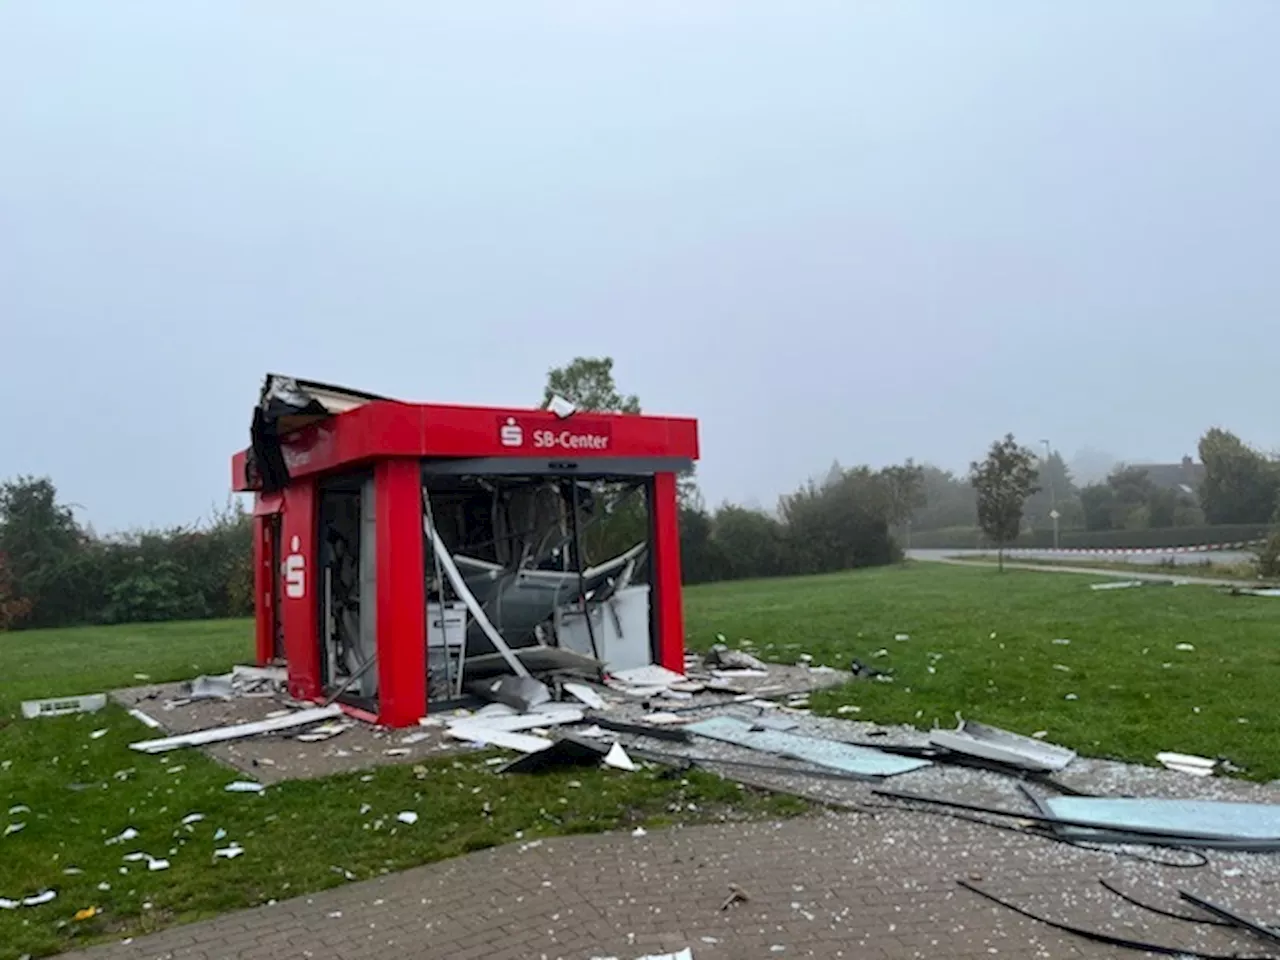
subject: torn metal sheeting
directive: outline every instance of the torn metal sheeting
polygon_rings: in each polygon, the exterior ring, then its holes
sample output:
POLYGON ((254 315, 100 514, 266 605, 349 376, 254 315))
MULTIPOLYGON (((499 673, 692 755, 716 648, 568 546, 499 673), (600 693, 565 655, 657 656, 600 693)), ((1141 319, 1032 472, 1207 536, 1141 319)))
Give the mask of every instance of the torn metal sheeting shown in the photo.
POLYGON ((838 741, 803 736, 771 730, 753 731, 749 722, 721 715, 692 724, 684 728, 702 736, 789 758, 797 759, 861 776, 876 777, 892 776, 929 766, 930 760, 902 757, 838 741))
POLYGON ((140 752, 159 753, 171 750, 232 740, 299 727, 342 715, 342 709, 334 704, 330 706, 307 709, 282 717, 248 723, 218 727, 165 738, 140 741, 130 744, 130 748, 140 752))
POLYGON ((501 768, 499 772, 530 773, 561 767, 586 766, 597 764, 607 759, 614 744, 574 734, 564 733, 554 741, 548 741, 547 747, 516 759, 501 768))
POLYGON ((514 732, 531 729, 551 727, 581 722, 585 716, 583 709, 568 704, 548 703, 544 709, 534 713, 518 714, 508 716, 480 715, 463 718, 450 722, 450 729, 462 726, 472 729, 480 729, 501 732, 514 732))
POLYGON ((934 746, 1036 772, 1059 772, 1077 757, 1075 751, 973 721, 962 720, 957 730, 935 730, 930 733, 930 743, 934 746))
POLYGON ((523 753, 533 753, 549 748, 554 743, 550 739, 521 733, 497 730, 482 726, 470 725, 461 722, 448 728, 446 732, 448 736, 468 742, 510 749, 523 753))
POLYGON ((96 712, 106 707, 107 699, 106 694, 93 694, 66 697, 31 700, 22 702, 21 708, 24 718, 31 719, 42 717, 67 715, 77 713, 96 712))
POLYGON ((232 682, 230 674, 222 676, 198 676, 184 684, 182 691, 185 697, 192 700, 207 699, 215 699, 230 700, 237 694, 232 682))
POLYGON ((562 689, 571 696, 588 707, 597 710, 605 708, 606 704, 604 699, 589 686, 580 683, 566 682, 562 684, 562 689))
MULTIPOLYGON (((568 649, 545 646, 514 648, 513 655, 531 672, 563 672, 598 678, 604 668, 603 661, 568 649)), ((480 677, 507 672, 508 668, 505 659, 499 654, 483 654, 476 656, 468 656, 465 665, 467 677, 480 677)))
MULTIPOLYGON (((1232 845, 1255 843, 1268 849, 1280 849, 1280 805, 1221 801, 1121 798, 1052 797, 1034 799, 1046 816, 1062 821, 1068 828, 1086 828, 1091 840, 1100 833, 1151 834, 1182 838, 1187 845, 1214 846, 1216 840, 1232 845)), ((1081 832, 1077 829, 1059 829, 1061 835, 1075 838, 1081 832)))
POLYGON ((479 696, 504 704, 522 712, 527 712, 552 700, 551 691, 545 684, 529 676, 513 676, 507 675, 490 682, 477 683, 473 688, 479 696))
POLYGON ((686 729, 679 727, 622 721, 593 715, 592 722, 602 729, 617 732, 675 742, 692 742, 692 737, 686 729))
POLYGON ((669 688, 674 684, 686 682, 687 678, 683 675, 667 669, 659 665, 653 664, 612 673, 611 678, 628 686, 638 688, 669 688))

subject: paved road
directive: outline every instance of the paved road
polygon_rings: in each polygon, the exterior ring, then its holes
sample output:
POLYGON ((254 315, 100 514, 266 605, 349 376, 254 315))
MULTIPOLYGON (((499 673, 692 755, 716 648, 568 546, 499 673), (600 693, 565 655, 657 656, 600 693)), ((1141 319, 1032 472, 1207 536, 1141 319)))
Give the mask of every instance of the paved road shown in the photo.
POLYGON ((626 960, 691 948, 694 960, 762 960, 808 958, 971 960, 1013 958, 1121 958, 1136 954, 1090 943, 1007 912, 958 887, 961 878, 1056 919, 1133 937, 1221 954, 1257 955, 1265 950, 1215 928, 1167 919, 1126 904, 1099 887, 1099 877, 1166 909, 1177 909, 1176 887, 1191 885, 1201 896, 1222 900, 1249 916, 1272 917, 1280 864, 1273 858, 1215 855, 1203 870, 1179 870, 937 816, 895 811, 875 814, 820 814, 785 822, 672 829, 635 837, 628 833, 571 837, 512 845, 171 930, 67 955, 65 960, 388 960, 591 960, 598 957, 626 960), (734 884, 750 898, 723 909, 734 884))
MULTIPOLYGON (((1164 553, 1119 554, 1102 551, 1065 551, 1025 549, 1007 551, 1006 556, 1022 559, 1067 560, 1085 563, 1089 560, 1126 563, 1138 566, 1170 563, 1182 566, 1195 566, 1247 563, 1253 561, 1253 555, 1245 551, 1225 551, 1185 553, 1170 552, 1164 553)), ((940 549, 913 549, 907 552, 912 559, 927 560, 938 560, 950 557, 979 556, 992 554, 994 550, 940 549)))

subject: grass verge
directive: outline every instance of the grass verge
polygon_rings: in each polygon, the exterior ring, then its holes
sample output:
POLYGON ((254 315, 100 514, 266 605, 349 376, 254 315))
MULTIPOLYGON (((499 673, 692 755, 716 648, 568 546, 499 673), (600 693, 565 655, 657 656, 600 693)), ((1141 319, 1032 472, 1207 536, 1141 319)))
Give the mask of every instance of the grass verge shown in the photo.
POLYGON ((854 681, 812 698, 816 710, 832 714, 842 707, 860 707, 856 717, 928 727, 953 725, 956 713, 1024 733, 1046 730, 1051 739, 1090 755, 1150 763, 1159 749, 1229 757, 1256 779, 1280 778, 1280 719, 1274 708, 1274 690, 1280 679, 1280 600, 1229 596, 1207 587, 1151 585, 1131 589, 1091 591, 1089 576, 934 564, 909 565, 802 579, 717 584, 688 591, 687 616, 691 647, 706 648, 719 632, 770 660, 793 663, 806 652, 818 663, 846 670, 853 658, 893 672, 894 682, 854 681))
POLYGON ((711 775, 585 769, 536 775, 498 776, 487 752, 318 780, 283 783, 260 795, 225 792, 226 783, 245 778, 192 749, 155 757, 130 751, 127 744, 148 735, 147 729, 114 704, 101 713, 26 721, 15 717, 20 699, 90 692, 137 683, 135 672, 159 681, 225 669, 249 656, 249 624, 242 621, 19 633, 0 637, 0 667, 6 679, 0 708, 0 827, 23 825, 0 839, 0 898, 17 899, 53 889, 58 897, 44 906, 0 911, 0 959, 41 956, 111 937, 137 934, 523 839, 668 825, 798 815, 810 807, 801 800, 749 790, 711 775), (169 861, 168 869, 152 871, 145 860, 123 859, 134 852, 169 861), (245 851, 232 860, 214 855, 234 842, 245 851), (134 840, 108 844, 128 827, 138 832, 134 840), (412 825, 397 819, 403 811, 418 814, 412 825))

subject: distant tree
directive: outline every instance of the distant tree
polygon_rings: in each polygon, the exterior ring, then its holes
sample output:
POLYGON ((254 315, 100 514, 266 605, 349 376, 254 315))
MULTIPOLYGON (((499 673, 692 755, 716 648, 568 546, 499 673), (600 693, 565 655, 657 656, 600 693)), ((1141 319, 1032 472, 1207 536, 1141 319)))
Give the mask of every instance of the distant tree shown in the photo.
POLYGON ((1205 468, 1205 475, 1199 492, 1201 505, 1209 524, 1247 523, 1264 523, 1269 521, 1280 503, 1280 465, 1242 442, 1235 434, 1213 427, 1203 435, 1199 442, 1199 456, 1205 468))
POLYGON ((1103 482, 1088 485, 1080 491, 1080 501, 1083 513, 1085 529, 1091 531, 1113 530, 1112 523, 1114 500, 1114 491, 1108 483, 1103 482))
POLYGON ((886 517, 891 524, 896 525, 901 524, 910 519, 914 511, 926 505, 923 468, 908 459, 904 464, 892 466, 882 469, 879 473, 880 480, 884 486, 887 504, 886 517))
POLYGON ((1052 450, 1047 458, 1041 457, 1037 465, 1040 489, 1029 497, 1025 509, 1028 523, 1036 529, 1048 529, 1053 527, 1051 512, 1055 509, 1059 512, 1059 529, 1067 529, 1080 526, 1083 520, 1078 490, 1071 472, 1059 451, 1052 450))
POLYGON ((997 546, 999 568, 1003 572, 1003 551, 1006 544, 1015 540, 1020 531, 1024 507, 1028 497, 1038 489, 1036 482, 1038 474, 1034 465, 1036 458, 1032 451, 1019 445, 1010 433, 1004 439, 993 443, 984 461, 971 463, 970 481, 977 493, 978 524, 984 532, 997 546))
POLYGON ((59 502, 55 486, 50 479, 25 476, 0 484, 0 551, 7 559, 14 595, 26 601, 23 616, 14 619, 13 626, 56 622, 58 605, 69 602, 67 576, 77 568, 75 562, 87 540, 75 520, 70 507, 59 502))
POLYGON ((609 357, 576 357, 566 366, 550 369, 542 401, 545 406, 553 396, 558 395, 572 402, 581 410, 585 411, 639 414, 641 410, 639 398, 634 395, 623 395, 618 391, 613 374, 613 359, 609 357))
POLYGON ((913 530, 926 531, 954 527, 973 527, 977 524, 975 491, 966 479, 927 463, 921 467, 923 505, 914 510, 911 518, 913 530))
POLYGON ((7 558, 0 553, 0 632, 6 631, 26 618, 29 613, 31 604, 27 598, 18 595, 8 564, 7 558))
POLYGON ((761 511, 725 504, 718 509, 713 517, 712 534, 723 564, 722 577, 728 579, 777 576, 786 572, 785 530, 775 518, 761 511))

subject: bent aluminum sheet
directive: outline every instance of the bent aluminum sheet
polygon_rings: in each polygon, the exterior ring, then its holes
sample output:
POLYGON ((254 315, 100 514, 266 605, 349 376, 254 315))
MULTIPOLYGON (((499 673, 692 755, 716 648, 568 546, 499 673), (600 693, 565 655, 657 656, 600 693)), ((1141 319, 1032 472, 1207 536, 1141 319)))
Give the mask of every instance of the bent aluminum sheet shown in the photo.
MULTIPOLYGON (((1188 845, 1213 846, 1216 839, 1231 845, 1246 841, 1256 841, 1272 849, 1280 849, 1280 805, 1221 801, 1126 798, 1053 797, 1036 799, 1036 803, 1046 815, 1096 825, 1102 831, 1124 832, 1130 828, 1165 831, 1169 837, 1185 837, 1188 845)), ((1061 835, 1088 839, 1103 838, 1105 834, 1079 827, 1058 828, 1061 835)))
POLYGON ((897 756, 837 741, 769 730, 753 731, 751 723, 731 717, 719 716, 688 725, 685 729, 709 738, 780 756, 804 761, 856 775, 872 777, 886 777, 908 772, 930 765, 928 760, 897 756))
POLYGON ((1066 748, 972 721, 962 721, 957 730, 935 730, 930 733, 930 744, 951 751, 994 761, 1035 772, 1056 772, 1065 768, 1076 756, 1075 752, 1066 748))

